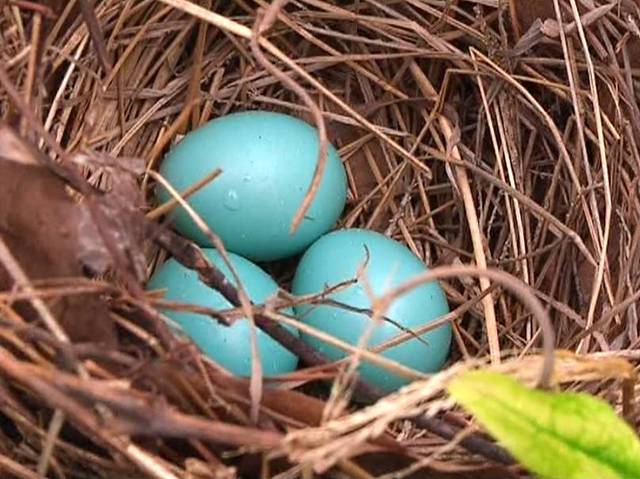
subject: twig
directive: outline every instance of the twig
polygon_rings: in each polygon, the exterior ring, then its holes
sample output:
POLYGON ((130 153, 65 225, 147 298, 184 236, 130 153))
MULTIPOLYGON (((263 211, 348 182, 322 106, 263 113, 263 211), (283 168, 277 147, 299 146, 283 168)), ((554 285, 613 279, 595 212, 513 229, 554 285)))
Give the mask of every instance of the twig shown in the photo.
MULTIPOLYGON (((604 277, 604 272, 607 262, 607 254, 611 231, 612 207, 610 182, 607 153, 606 149, 601 111, 593 61, 575 0, 570 0, 572 10, 580 39, 585 53, 591 96, 594 108, 596 126, 598 151, 602 172, 604 188, 604 201, 605 205, 604 228, 602 235, 602 243, 600 247, 600 257, 598 261, 595 278, 593 285, 587 317, 587 328, 593 324, 596 307, 604 277)), ((586 336, 583 351, 588 353, 590 336, 586 336)))
MULTIPOLYGON (((223 171, 217 168, 180 193, 180 195, 183 199, 187 199, 194 194, 206 186, 218 177, 223 171)), ((157 219, 173 210, 179 203, 177 199, 171 198, 163 204, 158 206, 153 210, 147 213, 146 217, 151 220, 157 219)))
POLYGON ((301 204, 295 214, 290 227, 291 234, 295 233, 298 229, 310 207, 320 187, 326 166, 328 147, 328 141, 325 123, 322 112, 304 88, 294 80, 269 61, 260 48, 260 39, 277 19, 278 13, 289 0, 274 0, 264 13, 259 10, 254 25, 251 38, 251 49, 254 56, 263 67, 295 93, 296 93, 309 109, 318 130, 318 136, 319 148, 316 165, 311 183, 301 204))
POLYGON ((40 477, 46 477, 49 464, 51 460, 56 442, 65 421, 65 414, 59 409, 55 409, 52 419, 50 421, 43 449, 38 462, 37 468, 37 472, 40 477))
POLYGON ((538 379, 538 386, 549 389, 552 385, 555 343, 555 334, 554 329, 547 313, 540 302, 532 292, 529 287, 520 280, 505 272, 493 269, 484 269, 472 266, 448 266, 435 268, 412 278, 401 285, 388 291, 376 300, 382 305, 382 311, 386 310, 394 300, 421 285, 437 279, 443 279, 463 276, 486 277, 496 282, 516 295, 521 302, 530 310, 541 328, 543 341, 543 355, 544 359, 538 379))
MULTIPOLYGON (((463 200, 465 212, 472 241, 476 263, 480 269, 487 269, 484 240, 480 227, 467 172, 464 168, 456 166, 455 171, 459 190, 463 200)), ((482 301, 485 317, 485 324, 492 364, 500 364, 500 349, 499 338, 493 298, 490 294, 484 297, 482 301)), ((454 138, 454 132, 450 121, 443 115, 438 115, 438 120, 447 144, 447 150, 457 161, 462 159, 454 138)), ((414 60, 409 67, 424 95, 428 97, 438 97, 437 92, 425 74, 414 60)), ((480 286, 483 293, 491 286, 487 277, 480 277, 480 286)))
POLYGON ((96 17, 93 0, 78 0, 80 5, 81 10, 88 29, 99 60, 105 73, 109 74, 111 70, 111 65, 100 25, 96 17))

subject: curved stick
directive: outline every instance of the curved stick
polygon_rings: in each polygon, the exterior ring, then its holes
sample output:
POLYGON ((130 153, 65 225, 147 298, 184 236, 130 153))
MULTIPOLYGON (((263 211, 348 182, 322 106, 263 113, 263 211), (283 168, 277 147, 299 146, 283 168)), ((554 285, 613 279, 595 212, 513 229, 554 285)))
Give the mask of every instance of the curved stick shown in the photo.
POLYGON ((250 44, 252 53, 258 62, 270 73, 279 80, 288 88, 298 95, 309 109, 318 130, 319 140, 319 149, 316 166, 311 183, 300 206, 296 212, 291 225, 290 232, 295 233, 306 215, 320 187, 326 164, 328 147, 328 141, 325 123, 321 111, 307 91, 298 83, 268 60, 260 48, 260 37, 275 22, 278 12, 288 0, 274 0, 263 15, 258 14, 253 29, 250 44))
POLYGON ((439 279, 452 278, 462 276, 487 277, 509 290, 533 313, 541 329, 543 338, 543 361, 538 383, 539 387, 550 388, 553 373, 554 359, 555 335, 550 319, 541 302, 530 292, 530 288, 515 276, 500 270, 492 269, 481 269, 476 266, 462 265, 460 266, 443 266, 432 269, 409 280, 403 284, 389 291, 376 299, 377 304, 375 310, 379 308, 382 314, 394 300, 415 288, 425 283, 439 279))

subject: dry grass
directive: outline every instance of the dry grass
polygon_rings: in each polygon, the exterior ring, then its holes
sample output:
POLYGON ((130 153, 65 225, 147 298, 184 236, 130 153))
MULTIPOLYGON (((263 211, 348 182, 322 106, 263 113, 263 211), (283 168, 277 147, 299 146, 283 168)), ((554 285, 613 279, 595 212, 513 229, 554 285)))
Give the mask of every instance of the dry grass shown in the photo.
MULTIPOLYGON (((630 380, 640 357, 638 313, 640 252, 640 2, 595 0, 590 10, 578 0, 517 1, 469 0, 340 1, 302 0, 288 2, 254 46, 250 42, 261 0, 119 0, 27 2, 0 0, 0 115, 26 138, 60 161, 78 152, 129 168, 134 158, 144 158, 146 172, 140 175, 148 218, 157 218, 169 208, 152 204, 153 173, 167 147, 181 135, 214 117, 245 108, 288 112, 310 121, 321 112, 329 140, 339 147, 349 173, 350 194, 342 225, 373 228, 401 241, 431 266, 473 264, 498 268, 522 280, 548 310, 561 354, 557 359, 554 381, 599 394, 623 409, 619 380, 630 380), (282 77, 255 59, 256 48, 310 96, 305 103, 282 77), (12 97, 9 83, 27 106, 12 97), (41 123, 50 138, 33 128, 41 123)), ((342 412, 340 406, 291 389, 312 379, 335 376, 335 370, 311 367, 286 378, 280 389, 265 389, 228 377, 189 346, 162 335, 152 305, 130 281, 111 281, 109 275, 99 281, 72 280, 26 283, 0 295, 0 411, 0 477, 36 478, 36 467, 55 478, 153 478, 270 477, 312 477, 312 463, 331 477, 367 478, 420 465, 437 477, 509 477, 522 472, 491 461, 501 451, 465 444, 463 435, 485 442, 441 392, 461 361, 506 362, 499 366, 532 382, 540 366, 541 329, 529 309, 486 277, 478 281, 467 276, 442 282, 453 309, 454 344, 449 369, 368 408, 320 425, 325 408, 342 412), (118 345, 99 350, 68 339, 48 310, 52 297, 76 294, 82 287, 108 295, 120 338, 118 345), (26 323, 12 306, 16 298, 29 299, 46 323, 26 323), (442 418, 453 433, 402 420, 408 414, 442 418), (252 400, 261 392, 259 423, 252 422, 252 400)), ((93 164, 84 171, 92 184, 109 191, 118 181, 110 168, 93 164)), ((150 241, 145 246, 148 274, 164 253, 150 241)), ((1 247, 2 265, 19 278, 23 271, 1 247)), ((290 263, 277 271, 283 285, 291 275, 290 263)), ((255 314, 286 322, 272 311, 256 309, 255 314)), ((370 353, 384 367, 402 369, 370 353)), ((626 413, 635 401, 627 394, 626 413)))

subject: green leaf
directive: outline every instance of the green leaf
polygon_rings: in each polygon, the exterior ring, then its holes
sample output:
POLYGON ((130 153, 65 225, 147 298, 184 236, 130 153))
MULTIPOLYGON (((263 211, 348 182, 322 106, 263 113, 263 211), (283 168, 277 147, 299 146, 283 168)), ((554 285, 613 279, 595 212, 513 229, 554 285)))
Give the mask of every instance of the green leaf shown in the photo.
POLYGON ((529 470, 546 479, 640 479, 640 441, 631 427, 616 415, 613 409, 605 402, 586 394, 562 392, 556 393, 530 389, 511 377, 490 371, 472 371, 455 378, 449 385, 449 392, 456 400, 476 416, 480 423, 529 470))

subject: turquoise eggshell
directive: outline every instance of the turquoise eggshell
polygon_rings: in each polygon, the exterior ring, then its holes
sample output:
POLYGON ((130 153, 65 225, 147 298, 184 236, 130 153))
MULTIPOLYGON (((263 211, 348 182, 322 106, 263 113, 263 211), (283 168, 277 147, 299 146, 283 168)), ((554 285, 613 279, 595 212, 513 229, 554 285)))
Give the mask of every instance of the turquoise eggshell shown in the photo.
MULTIPOLYGON (((304 254, 295 273, 292 290, 295 295, 305 295, 323 292, 326 288, 354 278, 369 254, 369 259, 366 269, 366 277, 375 295, 381 295, 428 270, 423 262, 403 245, 376 232, 358 229, 347 229, 329 233, 318 240, 304 254)), ((415 329, 448 313, 449 309, 445 294, 437 281, 423 285, 396 299, 386 312, 386 316, 406 328, 415 329)), ((438 371, 443 365, 447 357, 451 340, 451 326, 446 324, 421 336, 427 345, 415 338, 386 350, 382 355, 404 365, 425 373, 438 371)), ((348 311, 337 306, 319 305, 302 305, 295 308, 296 314, 301 321, 353 345, 357 344, 371 319, 366 314, 348 311)), ((359 371, 364 379, 389 393, 406 384, 408 380, 385 369, 363 362, 359 371)), ((371 309, 371 303, 362 285, 358 283, 328 296, 332 299, 352 307, 371 309)), ((397 326, 383 321, 375 329, 367 346, 372 347, 403 333, 397 326)), ((345 353, 339 349, 309 335, 302 333, 302 339, 333 360, 345 357, 345 353)))
MULTIPOLYGON (((250 327, 247 319, 239 319, 231 326, 227 327, 219 324, 213 319, 201 314, 166 310, 162 312, 177 323, 202 351, 216 362, 237 376, 249 376, 251 372, 251 358, 250 327)), ((184 267, 173 259, 169 259, 157 270, 147 284, 147 290, 165 289, 165 299, 185 303, 221 310, 232 308, 231 304, 219 293, 209 288, 199 280, 197 273, 184 267)), ((276 293, 278 286, 270 276, 256 265, 237 255, 230 253, 229 257, 250 300, 256 304, 264 303, 268 298, 276 293)), ((297 358, 265 333, 257 329, 257 339, 264 376, 273 376, 294 371, 297 365, 297 358)), ((216 250, 212 249, 203 249, 204 254, 216 267, 220 269, 229 281, 236 284, 229 270, 216 250)), ((290 310, 285 314, 293 314, 290 310)), ((291 330, 297 335, 297 331, 291 330)))
MULTIPOLYGON (((319 145, 317 130, 302 120, 284 114, 262 111, 248 111, 224 116, 213 120, 185 136, 169 153, 160 167, 160 173, 179 191, 183 191, 217 168, 222 169, 222 175, 190 197, 188 201, 215 233, 220 236, 228 250, 257 261, 267 261, 285 258, 300 252, 335 225, 345 205, 347 188, 346 173, 335 148, 329 145, 326 167, 319 190, 296 234, 290 235, 291 222, 311 183, 317 160, 319 145)), ((203 246, 211 246, 209 241, 183 209, 176 213, 174 225, 177 230, 203 246)), ((169 194, 162 188, 158 188, 160 201, 169 200, 169 194)))

